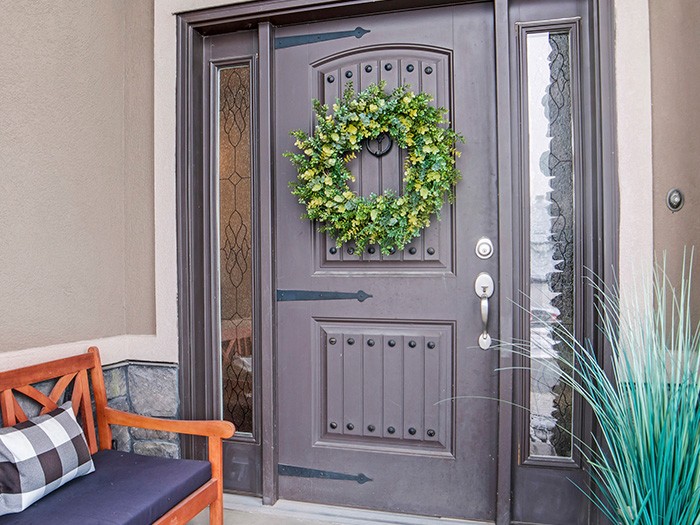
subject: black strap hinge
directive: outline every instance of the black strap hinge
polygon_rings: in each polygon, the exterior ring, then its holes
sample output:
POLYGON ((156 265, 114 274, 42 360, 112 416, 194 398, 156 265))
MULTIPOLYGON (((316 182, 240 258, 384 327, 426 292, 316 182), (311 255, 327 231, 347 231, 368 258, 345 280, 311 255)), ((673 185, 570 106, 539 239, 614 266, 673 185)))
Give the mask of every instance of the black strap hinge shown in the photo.
POLYGON ((360 27, 358 27, 350 31, 345 31, 321 33, 309 34, 275 38, 274 45, 275 49, 280 49, 309 44, 338 39, 352 37, 360 38, 371 31, 360 27))
POLYGON ((330 471, 321 470, 282 464, 278 464, 278 474, 281 476, 285 476, 320 479, 333 480, 339 480, 354 481, 360 484, 373 481, 372 479, 361 473, 355 475, 330 471))
POLYGON ((348 300, 355 299, 361 302, 373 296, 361 290, 354 292, 336 292, 322 291, 300 290, 281 290, 277 289, 277 301, 308 301, 331 300, 348 300))

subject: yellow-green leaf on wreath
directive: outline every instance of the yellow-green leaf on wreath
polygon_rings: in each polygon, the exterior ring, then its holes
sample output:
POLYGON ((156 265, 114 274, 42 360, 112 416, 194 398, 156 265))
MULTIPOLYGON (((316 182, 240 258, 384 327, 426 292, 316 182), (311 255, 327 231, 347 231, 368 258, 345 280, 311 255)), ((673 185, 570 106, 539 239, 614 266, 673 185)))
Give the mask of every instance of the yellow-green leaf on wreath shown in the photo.
POLYGON ((319 183, 317 183, 312 187, 312 191, 316 192, 317 191, 321 190, 323 186, 319 183))
POLYGON ((372 221, 376 220, 376 219, 378 215, 378 210, 376 209, 372 209, 370 212, 370 216, 372 220, 372 221))

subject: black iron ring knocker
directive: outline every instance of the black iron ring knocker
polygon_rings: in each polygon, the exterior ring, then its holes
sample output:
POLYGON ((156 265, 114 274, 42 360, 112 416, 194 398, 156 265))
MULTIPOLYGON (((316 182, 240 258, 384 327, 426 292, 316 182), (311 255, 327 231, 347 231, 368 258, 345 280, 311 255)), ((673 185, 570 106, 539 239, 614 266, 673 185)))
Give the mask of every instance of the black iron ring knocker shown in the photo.
POLYGON ((387 155, 392 148, 393 144, 393 140, 387 133, 381 133, 375 138, 369 138, 365 140, 365 147, 369 153, 378 158, 387 155))

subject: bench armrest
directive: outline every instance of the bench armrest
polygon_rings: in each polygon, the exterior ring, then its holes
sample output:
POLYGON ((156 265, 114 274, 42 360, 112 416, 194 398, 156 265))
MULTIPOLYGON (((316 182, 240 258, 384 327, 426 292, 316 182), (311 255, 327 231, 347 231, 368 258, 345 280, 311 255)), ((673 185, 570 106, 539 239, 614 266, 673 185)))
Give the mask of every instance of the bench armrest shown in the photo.
POLYGON ((227 421, 189 420, 181 420, 163 419, 139 415, 121 411, 109 407, 105 407, 104 412, 107 423, 117 425, 173 432, 183 434, 203 436, 223 439, 231 437, 235 433, 235 428, 233 424, 227 421))

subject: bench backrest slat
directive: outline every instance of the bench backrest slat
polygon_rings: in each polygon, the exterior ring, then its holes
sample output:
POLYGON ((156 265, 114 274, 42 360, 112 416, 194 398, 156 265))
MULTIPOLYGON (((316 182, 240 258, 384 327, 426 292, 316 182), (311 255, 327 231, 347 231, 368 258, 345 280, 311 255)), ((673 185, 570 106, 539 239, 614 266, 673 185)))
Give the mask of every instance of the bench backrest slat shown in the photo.
POLYGON ((98 449, 97 435, 95 429, 88 372, 92 381, 100 438, 100 448, 109 448, 111 441, 111 430, 104 420, 104 408, 106 404, 106 393, 99 355, 97 348, 91 347, 87 353, 15 370, 0 372, 0 410, 3 426, 12 426, 28 418, 14 394, 18 392, 32 400, 39 406, 39 413, 44 414, 56 408, 68 388, 72 385, 71 402, 76 415, 83 428, 90 452, 95 453, 98 449), (48 396, 31 385, 48 380, 57 380, 48 396))
POLYGON ((44 394, 32 386, 28 385, 17 387, 13 389, 32 399, 43 407, 40 412, 40 414, 44 414, 58 407, 57 402, 50 397, 44 394))

